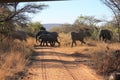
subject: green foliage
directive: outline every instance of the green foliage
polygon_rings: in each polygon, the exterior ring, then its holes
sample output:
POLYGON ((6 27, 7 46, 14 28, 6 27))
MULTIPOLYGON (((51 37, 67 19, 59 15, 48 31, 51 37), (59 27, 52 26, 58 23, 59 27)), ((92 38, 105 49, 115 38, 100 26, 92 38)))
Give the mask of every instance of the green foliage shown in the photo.
POLYGON ((114 21, 116 25, 117 23, 118 31, 118 40, 120 43, 120 0, 102 0, 100 1, 104 3, 102 4, 104 4, 111 9, 114 15, 114 19, 116 19, 114 21))
POLYGON ((98 40, 99 30, 99 28, 95 27, 91 27, 91 32, 90 30, 91 34, 91 37, 90 38, 94 40, 98 40))
POLYGON ((32 14, 30 13, 34 14, 42 10, 46 7, 47 7, 47 5, 39 4, 28 3, 24 4, 26 3, 23 4, 18 2, 19 3, 8 3, 0 4, 1 8, 0 21, 1 22, 10 21, 14 21, 14 23, 18 24, 18 25, 27 23, 30 19, 28 15, 28 14, 32 14))
POLYGON ((98 19, 97 19, 93 16, 81 16, 83 15, 79 16, 75 21, 74 24, 81 25, 81 24, 90 26, 94 26, 98 23, 102 21, 98 19))
POLYGON ((38 22, 34 22, 36 23, 31 23, 27 26, 29 27, 24 28, 24 32, 25 31, 31 36, 35 36, 35 35, 38 31, 42 29, 42 30, 46 30, 47 29, 43 27, 43 25, 38 22))
MULTIPOLYGON (((34 14, 41 11, 42 10, 47 7, 47 5, 39 4, 23 3, 25 4, 21 3, 17 2, 19 3, 0 3, 0 8, 1 6, 0 11, 0 24, 4 23, 4 26, 3 26, 5 29, 4 28, 5 32, 7 28, 10 32, 11 31, 15 30, 15 27, 18 26, 23 27, 27 26, 28 23, 30 23, 30 16, 27 14, 34 14)), ((30 24, 35 27, 33 29, 31 28, 26 28, 28 29, 27 31, 29 32, 32 31, 32 33, 33 33, 37 32, 40 27, 40 24, 38 23, 33 24, 35 25, 30 24), (28 30, 30 30, 30 31, 28 31, 28 30)))
POLYGON ((60 33, 62 29, 59 27, 54 27, 52 28, 48 31, 55 32, 55 31, 59 33, 60 33))
POLYGON ((4 34, 2 35, 7 35, 8 34, 14 30, 15 30, 15 25, 10 22, 0 22, 0 33, 4 34))

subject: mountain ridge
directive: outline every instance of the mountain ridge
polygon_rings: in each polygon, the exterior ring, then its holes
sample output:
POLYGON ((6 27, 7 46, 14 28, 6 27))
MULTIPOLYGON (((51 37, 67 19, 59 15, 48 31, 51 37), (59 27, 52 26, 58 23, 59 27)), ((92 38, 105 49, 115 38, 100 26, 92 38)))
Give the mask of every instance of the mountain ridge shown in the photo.
POLYGON ((49 30, 54 27, 59 27, 63 24, 59 23, 44 23, 46 24, 41 24, 47 29, 45 30, 49 30))

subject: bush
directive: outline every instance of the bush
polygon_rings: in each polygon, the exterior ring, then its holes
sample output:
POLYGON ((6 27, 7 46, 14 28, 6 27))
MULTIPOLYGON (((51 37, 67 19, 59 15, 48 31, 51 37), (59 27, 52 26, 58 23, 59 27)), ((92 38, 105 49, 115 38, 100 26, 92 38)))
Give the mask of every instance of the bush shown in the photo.
POLYGON ((69 46, 70 48, 71 43, 71 39, 70 34, 63 33, 59 33, 59 40, 61 44, 62 48, 63 46, 66 47, 67 46, 68 47, 69 46))
POLYGON ((115 71, 120 72, 120 63, 119 65, 120 59, 120 50, 118 49, 110 49, 107 45, 106 49, 105 47, 101 47, 103 48, 98 51, 93 52, 93 54, 91 54, 94 68, 96 69, 98 73, 105 75, 109 75, 111 73, 115 71))
POLYGON ((15 80, 10 78, 12 78, 15 77, 13 78, 19 79, 19 76, 16 77, 15 75, 20 72, 23 71, 24 71, 24 70, 26 66, 29 62, 29 58, 31 54, 31 50, 25 46, 25 45, 20 42, 14 41, 9 40, 9 41, 7 40, 2 41, 4 42, 0 42, 1 46, 0 44, 0 80, 7 80, 5 79, 10 80, 15 80))

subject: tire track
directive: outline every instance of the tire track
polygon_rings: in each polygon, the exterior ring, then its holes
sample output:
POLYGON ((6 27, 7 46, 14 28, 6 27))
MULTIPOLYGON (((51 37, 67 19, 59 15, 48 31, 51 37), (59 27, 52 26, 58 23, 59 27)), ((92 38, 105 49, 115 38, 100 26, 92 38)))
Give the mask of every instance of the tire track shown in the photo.
MULTIPOLYGON (((69 67, 65 66, 66 65, 62 62, 61 61, 61 63, 67 72, 72 76, 73 80, 79 80, 72 71, 69 71, 71 70, 67 68, 69 67)), ((57 57, 62 61, 62 60, 60 56, 57 54, 57 57)))
POLYGON ((33 75, 30 80, 104 80, 102 79, 97 79, 100 78, 96 75, 94 75, 94 72, 92 73, 91 69, 90 69, 84 65, 81 61, 83 60, 84 62, 84 59, 78 58, 80 61, 77 62, 76 59, 76 57, 70 55, 70 56, 68 55, 72 53, 70 53, 62 51, 61 50, 60 48, 59 50, 53 49, 42 49, 37 51, 39 52, 43 55, 40 55, 36 56, 36 62, 33 63, 35 64, 31 65, 36 67, 33 67, 33 70, 36 70, 32 72, 37 74, 37 76, 33 75))
MULTIPOLYGON (((43 80, 47 80, 46 68, 45 64, 46 63, 42 61, 42 69, 41 67, 42 71, 42 78, 43 80)), ((42 59, 44 59, 44 56, 42 56, 42 59)))
MULTIPOLYGON (((64 76, 61 77, 65 77, 65 75, 71 77, 71 79, 69 78, 70 80, 77 80, 77 79, 73 79, 73 77, 72 78, 68 71, 67 72, 63 64, 61 64, 61 62, 59 63, 59 61, 60 59, 56 55, 48 56, 49 55, 49 53, 45 53, 45 54, 48 54, 48 55, 44 55, 40 57, 42 58, 43 62, 42 62, 42 73, 44 74, 42 76, 43 77, 43 80, 49 80, 50 77, 49 77, 48 70, 49 70, 49 66, 48 65, 49 63, 54 63, 54 61, 53 62, 50 62, 48 61, 46 62, 47 59, 50 59, 50 60, 56 60, 57 61, 58 60, 58 63, 57 64, 60 64, 61 67, 61 70, 62 70, 62 67, 64 69, 65 72, 61 74, 64 74, 64 76), (65 74, 66 72, 68 75, 65 74), (45 61, 44 60, 45 60, 45 61)), ((52 75, 51 75, 51 78, 52 78, 52 75)), ((49 50, 50 52, 51 50, 49 50)), ((55 69, 56 72, 56 69, 55 69)), ((57 69, 60 70, 60 69, 57 69)), ((56 62, 55 63, 56 64, 56 62)), ((66 78, 67 79, 67 77, 66 78)), ((43 52, 44 52, 44 51, 43 52)), ((54 69, 54 68, 53 68, 54 69)), ((61 72, 60 72, 61 73, 61 72)), ((56 73, 55 73, 56 74, 56 73)), ((58 74, 59 75, 59 74, 58 74)), ((59 78, 59 77, 58 78, 59 78)), ((62 79, 62 78, 61 78, 62 79)), ((50 79, 51 80, 51 79, 50 79)), ((55 79, 56 80, 56 79, 55 79)), ((59 80, 60 80, 60 79, 59 80)))
MULTIPOLYGON (((83 63, 77 64, 77 63, 74 63, 74 68, 76 68, 77 69, 78 68, 79 71, 78 71, 79 73, 77 73, 72 70, 71 69, 69 66, 67 66, 67 64, 65 64, 65 63, 61 62, 61 64, 63 65, 67 72, 72 76, 73 79, 75 80, 88 80, 88 79, 85 78, 91 78, 91 79, 89 79, 89 80, 104 80, 101 78, 101 79, 99 79, 95 77, 96 76, 88 71, 88 68, 85 68, 85 67, 83 63), (84 73, 82 75, 79 75, 80 74, 80 72, 84 73), (80 65, 82 65, 82 67, 80 65), (88 74, 86 75, 86 74, 88 74), (81 70, 81 71, 80 71, 81 70), (79 72, 80 71, 80 72, 79 72)), ((57 54, 57 57, 62 61, 63 60, 61 56, 57 54)), ((72 59, 74 59, 74 57, 71 57, 72 59)), ((76 70, 75 70, 76 71, 76 70)))

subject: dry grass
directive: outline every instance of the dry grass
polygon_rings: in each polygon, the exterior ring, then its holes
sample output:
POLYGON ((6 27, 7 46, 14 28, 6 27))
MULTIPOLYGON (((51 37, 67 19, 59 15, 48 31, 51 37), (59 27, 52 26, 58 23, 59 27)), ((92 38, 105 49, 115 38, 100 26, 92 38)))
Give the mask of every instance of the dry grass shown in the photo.
MULTIPOLYGON (((71 43, 70 34, 59 33, 61 34, 59 34, 60 36, 61 47, 66 47, 69 51, 72 51, 70 50, 73 49, 72 50, 75 49, 78 51, 83 48, 85 47, 87 50, 87 48, 89 49, 89 53, 87 53, 91 55, 91 61, 89 65, 90 65, 95 69, 96 69, 98 73, 105 75, 109 75, 111 73, 115 71, 119 71, 120 73, 120 63, 119 65, 120 59, 120 43, 116 42, 108 42, 106 43, 102 41, 98 41, 90 40, 89 39, 85 40, 87 43, 87 45, 81 45, 80 42, 77 42, 77 47, 73 47, 73 48, 69 49, 67 47, 70 47, 71 45, 71 43), (79 50, 77 50, 78 47, 79 50), (91 47, 92 49, 89 48, 91 47)), ((65 52, 65 48, 63 49, 65 52)))
POLYGON ((95 47, 91 54, 92 58, 92 62, 94 67, 97 71, 99 73, 103 74, 104 75, 108 75, 113 72, 116 71, 120 71, 120 63, 119 65, 120 59, 120 43, 113 43, 109 44, 109 43, 100 42, 95 44, 98 46, 95 47))
POLYGON ((59 40, 61 44, 62 47, 67 47, 65 46, 69 47, 71 43, 70 34, 60 33, 59 36, 59 40))
MULTIPOLYGON (((64 51, 69 50, 71 52, 77 52, 82 51, 86 52, 87 51, 86 55, 89 51, 89 53, 91 56, 91 60, 90 64, 92 64, 97 71, 98 73, 107 74, 110 72, 112 72, 114 70, 119 70, 120 72, 120 66, 119 68, 118 62, 120 62, 120 47, 120 43, 105 43, 100 41, 86 40, 87 44, 88 45, 81 45, 79 41, 76 43, 78 44, 77 47, 75 47, 71 48, 71 43, 70 34, 59 33, 59 40, 61 43, 61 49, 64 51), (119 56, 119 58, 115 57, 118 56, 119 56), (62 48, 63 46, 63 50, 62 48)), ((34 39, 30 37, 27 40, 27 42, 21 43, 20 41, 16 40, 14 42, 10 40, 5 40, 1 43, 0 48, 0 80, 4 80, 10 77, 12 77, 19 72, 23 71, 28 63, 29 63, 29 56, 31 55, 31 51, 30 48, 31 48, 36 44, 34 39)), ((79 53, 83 53, 83 54, 85 53, 81 52, 79 53)), ((10 79, 13 80, 15 79, 10 79)))
POLYGON ((7 40, 7 39, 0 43, 1 44, 0 47, 0 80, 7 80, 5 79, 10 80, 8 79, 14 80, 14 78, 17 78, 18 80, 19 76, 14 76, 18 73, 24 71, 24 70, 26 66, 29 62, 29 58, 32 52, 30 48, 31 48, 31 47, 34 43, 33 44, 34 40, 35 39, 29 38, 27 42, 28 43, 22 42, 21 42, 17 40, 11 41, 13 40, 7 40))
POLYGON ((28 36, 26 46, 29 47, 33 47, 36 43, 36 42, 35 38, 29 37, 28 36))
POLYGON ((24 55, 19 52, 11 52, 9 53, 5 53, 7 54, 4 58, 0 69, 1 77, 0 75, 0 80, 3 80, 7 78, 8 77, 12 77, 17 73, 23 71, 27 63, 29 62, 28 59, 25 58, 25 55, 24 55))

